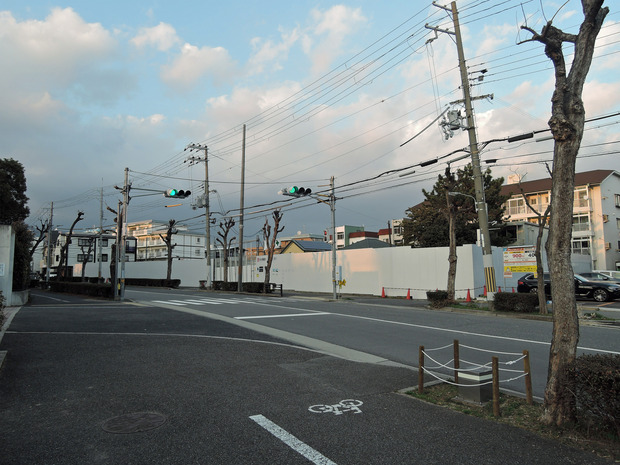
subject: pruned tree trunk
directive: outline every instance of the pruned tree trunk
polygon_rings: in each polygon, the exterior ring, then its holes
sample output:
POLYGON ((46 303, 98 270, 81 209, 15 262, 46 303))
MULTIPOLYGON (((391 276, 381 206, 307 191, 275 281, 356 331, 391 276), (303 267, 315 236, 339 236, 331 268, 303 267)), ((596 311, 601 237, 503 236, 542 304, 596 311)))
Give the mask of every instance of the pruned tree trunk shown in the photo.
POLYGON ((74 229, 77 223, 83 219, 84 213, 79 210, 77 216, 73 222, 67 235, 65 244, 61 248, 60 259, 59 264, 57 268, 57 277, 66 277, 68 273, 68 249, 70 244, 74 229))
POLYGON ((228 235, 235 224, 234 219, 230 218, 225 221, 219 223, 220 231, 218 231, 218 237, 215 241, 222 246, 223 260, 223 267, 224 269, 223 280, 226 284, 228 281, 229 255, 229 251, 232 244, 236 237, 228 239, 228 235))
POLYGON ((274 221, 273 234, 273 238, 271 235, 272 230, 268 219, 266 219, 263 229, 265 244, 268 244, 267 257, 267 263, 265 269, 265 276, 263 293, 267 293, 269 289, 270 279, 270 274, 274 253, 276 242, 277 234, 283 230, 285 226, 279 227, 283 215, 279 210, 275 210, 272 215, 274 221))
POLYGON ((159 235, 164 242, 167 248, 167 270, 166 279, 169 280, 171 279, 172 265, 172 252, 176 244, 172 244, 172 236, 178 232, 174 227, 176 223, 176 220, 170 218, 166 234, 167 236, 159 235))
POLYGON ((449 263, 449 268, 447 286, 448 299, 451 301, 455 301, 455 285, 457 266, 457 257, 456 234, 456 223, 455 218, 456 214, 455 209, 450 199, 447 187, 445 193, 448 211, 449 229, 449 255, 448 259, 449 263))
POLYGON ((555 71, 555 89, 552 99, 552 115, 548 123, 555 141, 554 150, 549 236, 546 247, 552 283, 553 317, 553 329, 549 361, 548 377, 545 392, 543 421, 548 424, 562 425, 572 421, 575 415, 574 380, 568 375, 575 362, 579 331, 578 317, 574 291, 574 277, 571 262, 572 224, 574 192, 574 180, 576 159, 582 138, 585 119, 585 113, 582 97, 584 83, 591 64, 596 39, 609 8, 602 8, 603 0, 582 0, 584 16, 578 35, 566 34, 548 22, 539 34, 527 26, 521 26, 533 34, 532 40, 545 44, 545 53, 553 63, 555 71), (568 74, 562 49, 563 42, 575 43, 575 51, 571 68, 568 74))

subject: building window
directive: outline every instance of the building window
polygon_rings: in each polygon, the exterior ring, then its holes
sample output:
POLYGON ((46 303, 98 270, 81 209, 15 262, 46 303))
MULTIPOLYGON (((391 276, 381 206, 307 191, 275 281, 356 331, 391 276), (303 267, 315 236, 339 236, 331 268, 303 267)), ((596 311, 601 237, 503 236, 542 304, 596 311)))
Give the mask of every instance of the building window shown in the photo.
POLYGON ((588 215, 575 215, 577 216, 573 216, 573 232, 577 232, 588 231, 591 229, 588 215))
POLYGON ((199 243, 201 242, 201 238, 199 237, 196 238, 196 243, 200 244, 199 243))
POLYGON ((514 215, 523 214, 526 212, 525 207, 525 200, 521 197, 516 198, 508 199, 507 206, 508 206, 507 210, 509 215, 514 215))
POLYGON ((200 256, 201 252, 201 250, 200 249, 196 249, 195 251, 195 255, 198 256, 200 256))
POLYGON ((616 207, 620 207, 620 194, 615 194, 615 203, 616 207))
POLYGON ((101 241, 101 246, 104 247, 108 247, 108 239, 106 238, 102 238, 101 241))
POLYGON ((77 261, 81 263, 84 263, 85 261, 89 262, 93 262, 93 258, 92 254, 87 254, 89 255, 83 254, 78 254, 77 257, 77 261))
POLYGON ((344 240, 344 233, 342 232, 337 232, 337 240, 344 240))
POLYGON ((92 238, 78 238, 78 246, 88 246, 91 244, 92 240, 92 238))
POLYGON ((572 253, 575 254, 585 254, 590 255, 590 240, 588 239, 579 239, 577 240, 573 240, 572 243, 572 253))
POLYGON ((101 259, 102 262, 108 262, 108 254, 102 254, 101 259))

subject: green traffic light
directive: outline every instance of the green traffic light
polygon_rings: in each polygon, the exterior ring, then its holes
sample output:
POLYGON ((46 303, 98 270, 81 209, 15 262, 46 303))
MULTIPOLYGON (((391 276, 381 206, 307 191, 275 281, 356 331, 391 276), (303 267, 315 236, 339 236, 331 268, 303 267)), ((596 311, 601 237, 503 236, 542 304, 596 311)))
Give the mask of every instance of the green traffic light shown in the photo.
POLYGON ((297 194, 299 189, 298 188, 297 186, 293 186, 289 188, 288 192, 291 194, 297 194))
POLYGON ((172 196, 176 196, 178 191, 175 189, 170 189, 169 191, 169 195, 172 196))

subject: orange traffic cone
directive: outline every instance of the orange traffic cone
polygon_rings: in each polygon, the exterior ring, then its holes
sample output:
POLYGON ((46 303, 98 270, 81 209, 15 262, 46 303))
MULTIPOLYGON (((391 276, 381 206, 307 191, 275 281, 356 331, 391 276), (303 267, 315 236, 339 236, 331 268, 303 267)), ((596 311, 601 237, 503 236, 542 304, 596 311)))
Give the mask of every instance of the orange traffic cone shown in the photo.
POLYGON ((383 287, 382 288, 382 292, 381 297, 384 298, 386 297, 385 291, 383 287))
POLYGON ((512 289, 512 293, 515 293, 515 289, 514 286, 512 289))
POLYGON ((411 300, 410 290, 409 288, 407 294, 406 298, 407 300, 411 300))
POLYGON ((498 293, 501 293, 502 292, 501 287, 500 285, 498 288, 498 293))
POLYGON ((486 285, 484 285, 483 292, 484 297, 487 297, 487 290, 486 285))
POLYGON ((466 302, 470 302, 472 301, 470 293, 470 291, 468 288, 467 293, 466 302))

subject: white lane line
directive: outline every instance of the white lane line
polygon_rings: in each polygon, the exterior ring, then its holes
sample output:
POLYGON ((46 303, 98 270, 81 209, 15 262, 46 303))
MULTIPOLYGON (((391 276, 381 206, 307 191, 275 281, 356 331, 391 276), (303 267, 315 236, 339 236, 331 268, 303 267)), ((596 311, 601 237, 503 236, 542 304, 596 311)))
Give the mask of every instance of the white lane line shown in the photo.
POLYGON ((252 319, 275 318, 291 317, 304 316, 330 315, 332 313, 327 312, 318 312, 314 313, 307 313, 291 314, 269 315, 250 316, 240 317, 233 317, 239 320, 252 319))
POLYGON ((262 415, 255 415, 248 417, 251 419, 284 443, 316 465, 335 465, 337 464, 323 455, 271 421, 262 415))
POLYGON ((151 302, 155 303, 168 304, 178 306, 183 306, 187 304, 183 303, 176 303, 173 301, 169 301, 155 300, 151 302))
POLYGON ((206 304, 217 305, 221 305, 223 302, 212 301, 204 299, 188 299, 181 301, 194 305, 201 305, 206 304))

